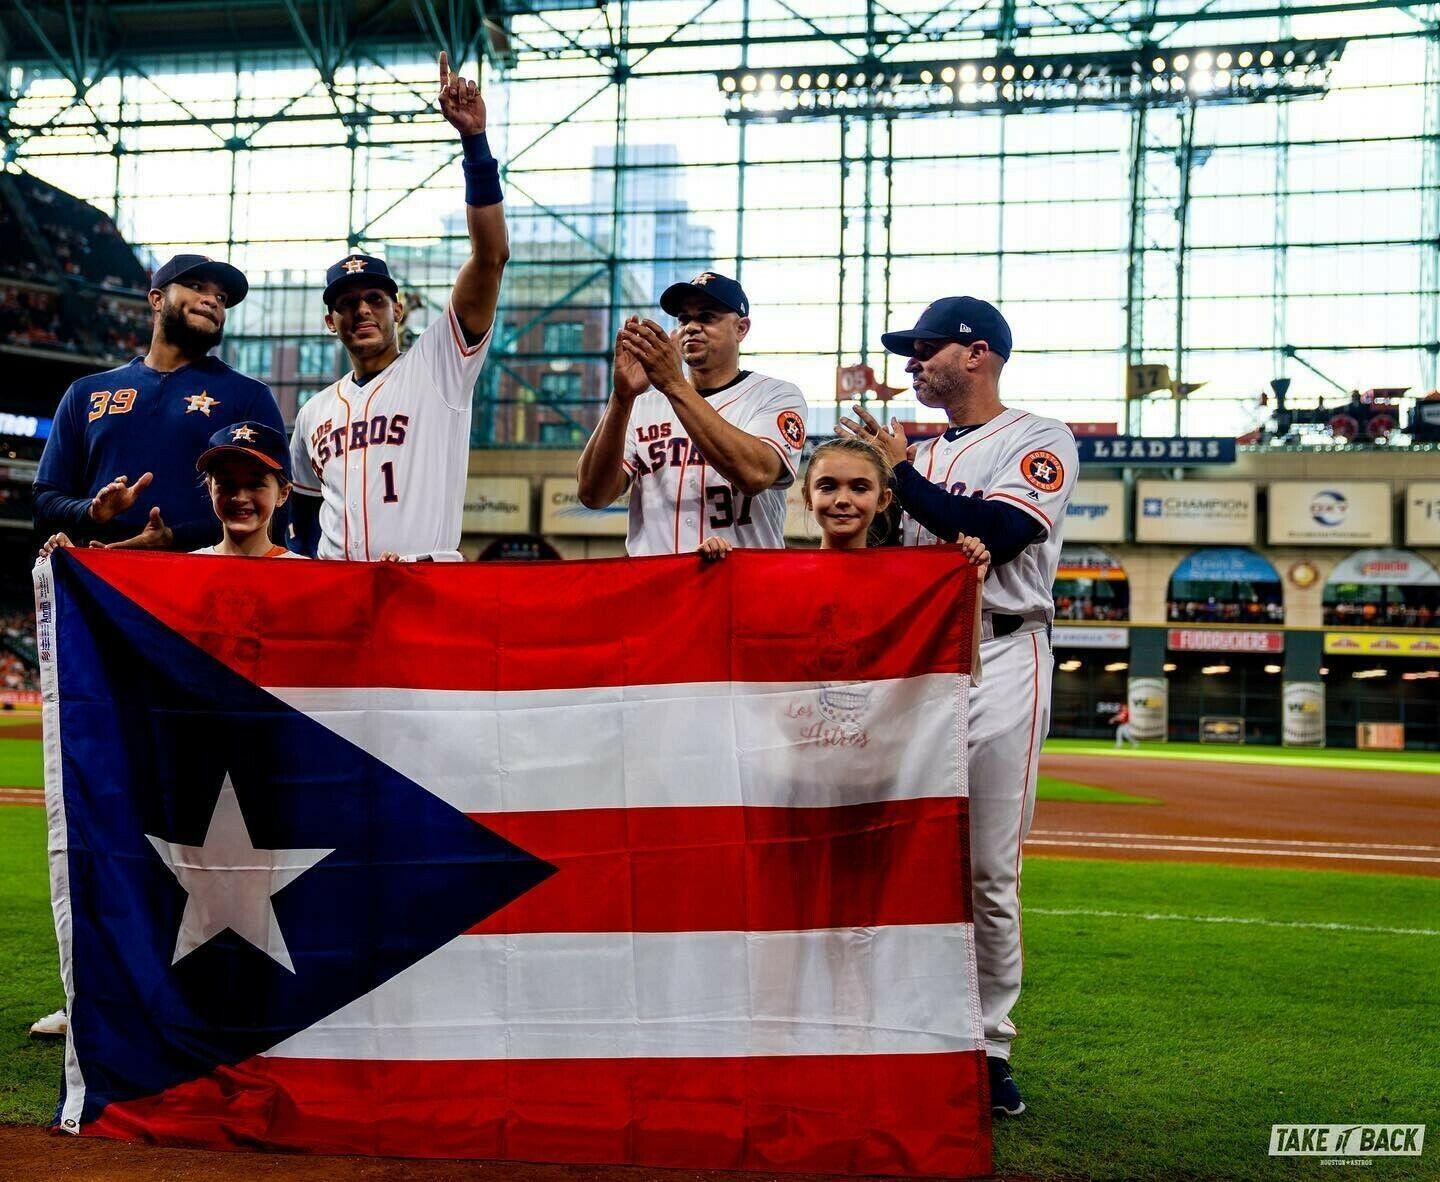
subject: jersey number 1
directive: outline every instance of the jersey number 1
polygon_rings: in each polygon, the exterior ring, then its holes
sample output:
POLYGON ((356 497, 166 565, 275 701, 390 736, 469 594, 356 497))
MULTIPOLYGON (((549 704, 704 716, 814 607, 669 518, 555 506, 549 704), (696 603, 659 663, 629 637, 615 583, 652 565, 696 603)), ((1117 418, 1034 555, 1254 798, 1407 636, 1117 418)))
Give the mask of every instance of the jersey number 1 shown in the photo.
POLYGON ((383 503, 398 503, 398 496, 395 485, 394 468, 393 461, 386 461, 381 465, 380 470, 384 478, 385 492, 383 498, 383 503))

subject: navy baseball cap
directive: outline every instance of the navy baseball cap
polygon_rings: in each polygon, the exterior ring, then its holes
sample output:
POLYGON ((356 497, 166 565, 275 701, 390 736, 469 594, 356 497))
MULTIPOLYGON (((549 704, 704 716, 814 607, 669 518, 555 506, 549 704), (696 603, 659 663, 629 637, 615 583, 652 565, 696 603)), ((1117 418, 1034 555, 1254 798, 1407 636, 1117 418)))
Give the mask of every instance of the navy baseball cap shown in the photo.
POLYGON ((265 424, 255 421, 241 421, 221 428, 210 437, 208 449, 196 460, 197 471, 208 471, 215 460, 227 454, 243 454, 258 460, 290 483, 289 450, 284 434, 265 424))
POLYGON ((186 277, 210 279, 218 283, 225 292, 227 306, 232 307, 243 301, 248 292, 248 279, 239 269, 228 263, 199 254, 176 254, 153 273, 151 290, 161 290, 168 285, 186 277))
POLYGON ((398 287, 384 260, 361 253, 353 253, 328 268, 323 300, 327 308, 332 308, 340 290, 355 283, 377 286, 389 291, 392 296, 398 295, 398 287))
POLYGON ((748 298, 740 284, 735 280, 712 271, 704 271, 688 281, 671 285, 662 294, 659 301, 662 309, 671 316, 679 316, 686 298, 696 296, 707 298, 742 316, 748 316, 750 308, 748 298))
POLYGON ((881 336, 882 345, 889 351, 903 356, 913 356, 915 344, 920 341, 951 341, 968 344, 978 340, 984 342, 1005 360, 1009 359, 1013 344, 1011 330, 1003 315, 990 303, 973 297, 960 296, 940 298, 923 310, 913 330, 886 333, 881 336))

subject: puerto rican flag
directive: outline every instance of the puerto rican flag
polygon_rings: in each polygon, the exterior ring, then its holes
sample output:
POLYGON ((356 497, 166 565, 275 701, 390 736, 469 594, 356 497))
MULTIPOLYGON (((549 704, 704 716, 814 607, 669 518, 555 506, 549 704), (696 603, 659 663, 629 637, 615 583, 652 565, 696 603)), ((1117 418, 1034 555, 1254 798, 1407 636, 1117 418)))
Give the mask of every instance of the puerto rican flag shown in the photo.
POLYGON ((990 1130, 967 864, 966 721, 977 607, 975 572, 952 548, 849 554, 739 551, 708 567, 693 557, 457 566, 296 563, 72 550, 36 567, 53 903, 71 1025, 56 1125, 71 1132, 187 1146, 863 1174, 972 1175, 990 1172, 990 1130))

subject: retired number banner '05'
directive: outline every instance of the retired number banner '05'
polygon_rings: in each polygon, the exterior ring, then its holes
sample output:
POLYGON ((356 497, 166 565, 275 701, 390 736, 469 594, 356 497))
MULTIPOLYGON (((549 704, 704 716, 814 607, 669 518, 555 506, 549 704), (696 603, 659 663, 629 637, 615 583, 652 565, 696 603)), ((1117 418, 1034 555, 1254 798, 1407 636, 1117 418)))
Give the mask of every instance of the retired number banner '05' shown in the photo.
POLYGON ((709 567, 692 558, 442 566, 293 563, 71 550, 37 567, 53 903, 71 1022, 57 1123, 67 1131, 178 1145, 711 1168, 928 1175, 989 1173, 990 1149, 966 848, 965 744, 976 591, 973 569, 944 547, 853 555, 740 551, 709 567))

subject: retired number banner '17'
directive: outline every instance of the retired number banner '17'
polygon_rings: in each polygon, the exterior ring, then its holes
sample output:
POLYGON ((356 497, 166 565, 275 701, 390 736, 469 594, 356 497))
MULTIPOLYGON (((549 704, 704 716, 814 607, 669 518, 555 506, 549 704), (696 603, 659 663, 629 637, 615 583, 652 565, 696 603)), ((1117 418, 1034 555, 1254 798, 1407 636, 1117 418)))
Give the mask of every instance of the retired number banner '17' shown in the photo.
POLYGON ((990 1149, 966 851, 965 740, 976 589, 973 569, 944 547, 857 555, 739 551, 708 568, 693 558, 453 567, 274 562, 71 550, 37 567, 53 903, 71 1022, 57 1123, 67 1131, 178 1145, 741 1169, 935 1175, 989 1173, 990 1149))

